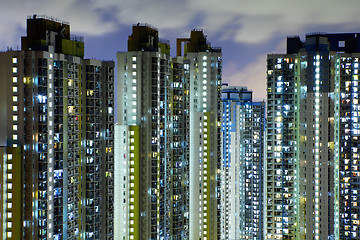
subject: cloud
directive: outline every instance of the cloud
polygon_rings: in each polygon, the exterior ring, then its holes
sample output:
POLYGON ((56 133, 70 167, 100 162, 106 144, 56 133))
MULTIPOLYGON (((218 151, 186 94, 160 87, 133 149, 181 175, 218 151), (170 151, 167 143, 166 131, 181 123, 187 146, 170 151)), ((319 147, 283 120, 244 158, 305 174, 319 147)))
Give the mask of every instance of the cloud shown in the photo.
POLYGON ((254 1, 248 0, 226 0, 222 1, 214 0, 134 0, 130 1, 122 0, 104 0, 100 1, 90 0, 64 0, 60 1, 48 0, 12 0, 0 9, 0 22, 7 23, 9 27, 0 27, 0 34, 6 43, 16 35, 7 33, 12 29, 25 28, 24 16, 35 13, 58 17, 71 23, 72 30, 77 33, 91 36, 101 35, 118 31, 120 27, 139 22, 146 22, 151 24, 165 32, 176 29, 181 32, 193 25, 193 20, 196 19, 198 25, 210 33, 222 33, 229 25, 233 26, 230 33, 225 34, 228 39, 242 43, 260 43, 268 40, 278 33, 297 34, 313 24, 323 25, 340 24, 348 24, 348 28, 353 29, 360 20, 360 14, 358 14, 358 0, 349 0, 345 2, 333 0, 305 0, 301 1, 281 0, 258 0, 254 1))
POLYGON ((243 70, 239 71, 237 64, 233 62, 226 66, 224 70, 225 73, 223 77, 223 82, 228 83, 232 86, 246 86, 249 90, 253 90, 253 98, 257 101, 261 101, 266 98, 266 56, 265 54, 258 57, 255 61, 250 63, 243 70))
MULTIPOLYGON (((35 14, 46 14, 70 22, 72 33, 83 35, 87 38, 94 36, 105 36, 109 34, 118 33, 131 25, 139 22, 151 24, 160 30, 160 36, 167 36, 171 41, 175 37, 186 36, 192 28, 203 28, 211 42, 221 41, 226 48, 228 43, 233 46, 249 46, 254 47, 271 43, 285 35, 295 35, 310 31, 332 30, 330 26, 337 26, 338 32, 357 31, 360 18, 358 12, 359 0, 304 0, 300 1, 290 0, 222 0, 130 0, 58 0, 2 0, 7 2, 0 10, 0 46, 2 50, 9 46, 16 47, 20 42, 20 36, 25 33, 25 16, 35 14), (317 29, 313 26, 322 27, 322 29, 317 29)), ((255 92, 255 96, 264 97, 265 92, 257 87, 265 83, 265 63, 264 58, 266 49, 261 56, 259 51, 247 51, 249 63, 244 67, 235 64, 235 59, 228 59, 234 63, 224 66, 224 76, 232 83, 248 84, 255 92)), ((242 57, 240 52, 238 57, 242 57)))
MULTIPOLYGON (((267 85, 266 72, 266 64, 267 54, 260 54, 255 57, 253 61, 249 62, 243 69, 239 69, 239 65, 237 62, 231 61, 225 66, 224 65, 223 83, 228 83, 232 86, 246 86, 248 89, 253 91, 253 99, 257 101, 261 101, 266 99, 266 89, 267 85)), ((274 47, 274 52, 283 52, 286 43, 286 39, 285 39, 277 43, 274 47)))

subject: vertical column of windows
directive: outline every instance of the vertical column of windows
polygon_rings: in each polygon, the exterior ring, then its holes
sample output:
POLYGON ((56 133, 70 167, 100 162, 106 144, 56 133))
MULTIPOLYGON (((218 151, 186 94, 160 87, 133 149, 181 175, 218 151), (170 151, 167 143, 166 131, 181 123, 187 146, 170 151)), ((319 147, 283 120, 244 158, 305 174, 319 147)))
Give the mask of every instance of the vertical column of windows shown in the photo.
POLYGON ((13 204, 12 206, 13 198, 13 185, 12 187, 13 181, 13 167, 12 169, 13 163, 13 154, 9 153, 5 155, 4 160, 4 165, 2 166, 4 170, 3 177, 4 181, 2 185, 4 189, 4 195, 3 195, 5 202, 4 200, 5 205, 4 206, 3 213, 7 214, 3 214, 5 225, 6 232, 4 234, 6 239, 12 239, 13 233, 12 228, 13 230, 13 204))
POLYGON ((319 208, 320 197, 319 192, 320 188, 319 184, 320 170, 320 163, 319 159, 320 151, 320 62, 322 57, 320 55, 316 55, 315 60, 315 116, 315 172, 314 170, 315 178, 315 197, 314 195, 315 203, 315 224, 314 228, 315 232, 315 239, 319 239, 320 231, 320 226, 319 219, 320 221, 319 208))
POLYGON ((13 115, 12 113, 13 123, 13 135, 12 137, 13 147, 17 147, 18 145, 18 129, 19 119, 18 110, 19 112, 18 105, 18 95, 19 97, 18 90, 19 85, 18 82, 18 59, 17 57, 13 57, 12 60, 12 67, 13 65, 12 71, 13 75, 12 80, 13 84, 12 85, 12 90, 13 102, 12 106, 13 115))

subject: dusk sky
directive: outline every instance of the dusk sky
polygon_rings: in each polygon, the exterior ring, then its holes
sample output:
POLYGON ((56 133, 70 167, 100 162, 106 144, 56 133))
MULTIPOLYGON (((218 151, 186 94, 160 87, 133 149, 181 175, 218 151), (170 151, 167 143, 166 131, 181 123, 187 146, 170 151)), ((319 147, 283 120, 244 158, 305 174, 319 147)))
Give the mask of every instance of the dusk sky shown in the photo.
POLYGON ((299 35, 303 40, 306 33, 317 32, 341 33, 348 32, 360 32, 360 0, 354 0, 209 0, 60 0, 1 0, 0 17, 0 51, 6 51, 7 47, 17 48, 20 44, 20 37, 25 35, 26 17, 34 14, 51 16, 69 22, 72 34, 84 36, 85 44, 85 57, 107 60, 115 60, 116 51, 127 51, 127 39, 133 24, 139 23, 146 23, 157 28, 161 38, 170 40, 173 57, 175 53, 175 39, 181 37, 189 37, 191 29, 203 29, 213 47, 222 47, 223 55, 223 82, 238 86, 246 86, 254 91, 254 96, 256 100, 266 99, 266 53, 284 53, 286 46, 286 37, 290 35, 299 35))

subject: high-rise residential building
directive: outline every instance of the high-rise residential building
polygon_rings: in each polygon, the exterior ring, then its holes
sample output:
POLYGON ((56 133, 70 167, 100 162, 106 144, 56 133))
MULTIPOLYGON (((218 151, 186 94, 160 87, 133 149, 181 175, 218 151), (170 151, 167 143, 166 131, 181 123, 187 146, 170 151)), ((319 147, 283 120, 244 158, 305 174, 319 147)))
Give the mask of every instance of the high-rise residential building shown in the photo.
POLYGON ((263 181, 263 166, 265 139, 265 102, 256 102, 252 100, 252 92, 243 87, 227 87, 223 86, 222 95, 223 108, 222 123, 222 152, 221 183, 221 239, 263 239, 262 233, 263 181))
POLYGON ((117 53, 118 67, 118 82, 117 123, 115 133, 115 237, 123 239, 218 239, 220 231, 219 224, 220 211, 219 178, 221 150, 220 127, 221 107, 220 103, 221 77, 221 50, 210 46, 201 30, 193 30, 189 38, 178 40, 178 55, 175 59, 170 56, 170 46, 168 42, 159 39, 157 29, 146 25, 133 25, 133 32, 128 41, 128 51, 117 53), (182 44, 184 44, 184 55, 181 54, 182 44))
POLYGON ((358 33, 344 34, 325 34, 317 33, 308 35, 303 43, 298 36, 288 38, 287 54, 268 55, 268 111, 266 177, 266 206, 264 210, 264 228, 266 239, 360 239, 360 219, 358 201, 359 181, 358 136, 358 78, 360 50, 358 33))
POLYGON ((112 133, 114 126, 114 63, 84 59, 84 44, 81 38, 70 35, 70 27, 68 23, 56 19, 35 15, 27 18, 27 36, 22 38, 22 47, 20 51, 11 50, 0 53, 0 82, 3 87, 0 91, 1 99, 0 138, 5 154, 3 158, 5 164, 3 169, 7 174, 3 182, 7 187, 7 199, 1 199, 10 204, 12 195, 13 201, 21 201, 17 204, 8 205, 6 218, 1 219, 8 224, 6 230, 18 239, 113 239, 113 150, 114 138, 112 133), (17 207, 21 208, 18 214, 8 214, 12 211, 17 211, 17 207), (14 224, 15 220, 21 224, 14 224))

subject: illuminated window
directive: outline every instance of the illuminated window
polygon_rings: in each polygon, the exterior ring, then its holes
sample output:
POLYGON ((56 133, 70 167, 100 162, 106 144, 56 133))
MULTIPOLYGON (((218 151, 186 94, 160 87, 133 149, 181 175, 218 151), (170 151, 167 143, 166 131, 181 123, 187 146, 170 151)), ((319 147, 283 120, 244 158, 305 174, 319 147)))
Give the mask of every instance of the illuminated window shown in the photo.
POLYGON ((16 131, 18 130, 18 126, 17 125, 13 125, 13 130, 16 131))
POLYGON ((8 170, 12 170, 12 164, 10 164, 12 163, 8 164, 8 170))
POLYGON ((15 65, 17 63, 17 59, 18 58, 14 57, 13 56, 12 61, 15 65))
POLYGON ((13 87, 13 92, 17 93, 15 92, 17 92, 17 87, 13 87))
POLYGON ((17 67, 13 67, 13 73, 17 73, 17 67))
POLYGON ((18 109, 18 107, 17 106, 13 106, 13 111, 15 111, 15 113, 18 109))
POLYGON ((12 183, 8 183, 7 186, 7 187, 10 191, 12 188, 12 183))
POLYGON ((12 228, 12 222, 7 222, 7 228, 12 228))
POLYGON ((17 77, 13 77, 13 83, 17 83, 17 77))
POLYGON ((18 99, 17 96, 13 96, 13 102, 17 102, 18 99))
MULTIPOLYGON (((8 199, 12 199, 12 193, 7 193, 7 197, 8 199)), ((8 212, 8 214, 9 214, 9 213, 8 212)), ((10 216, 10 218, 11 218, 11 217, 10 216)))
POLYGON ((10 238, 12 237, 12 232, 7 232, 7 237, 10 238))
POLYGON ((13 121, 17 121, 18 119, 18 118, 15 114, 13 117, 13 121))

